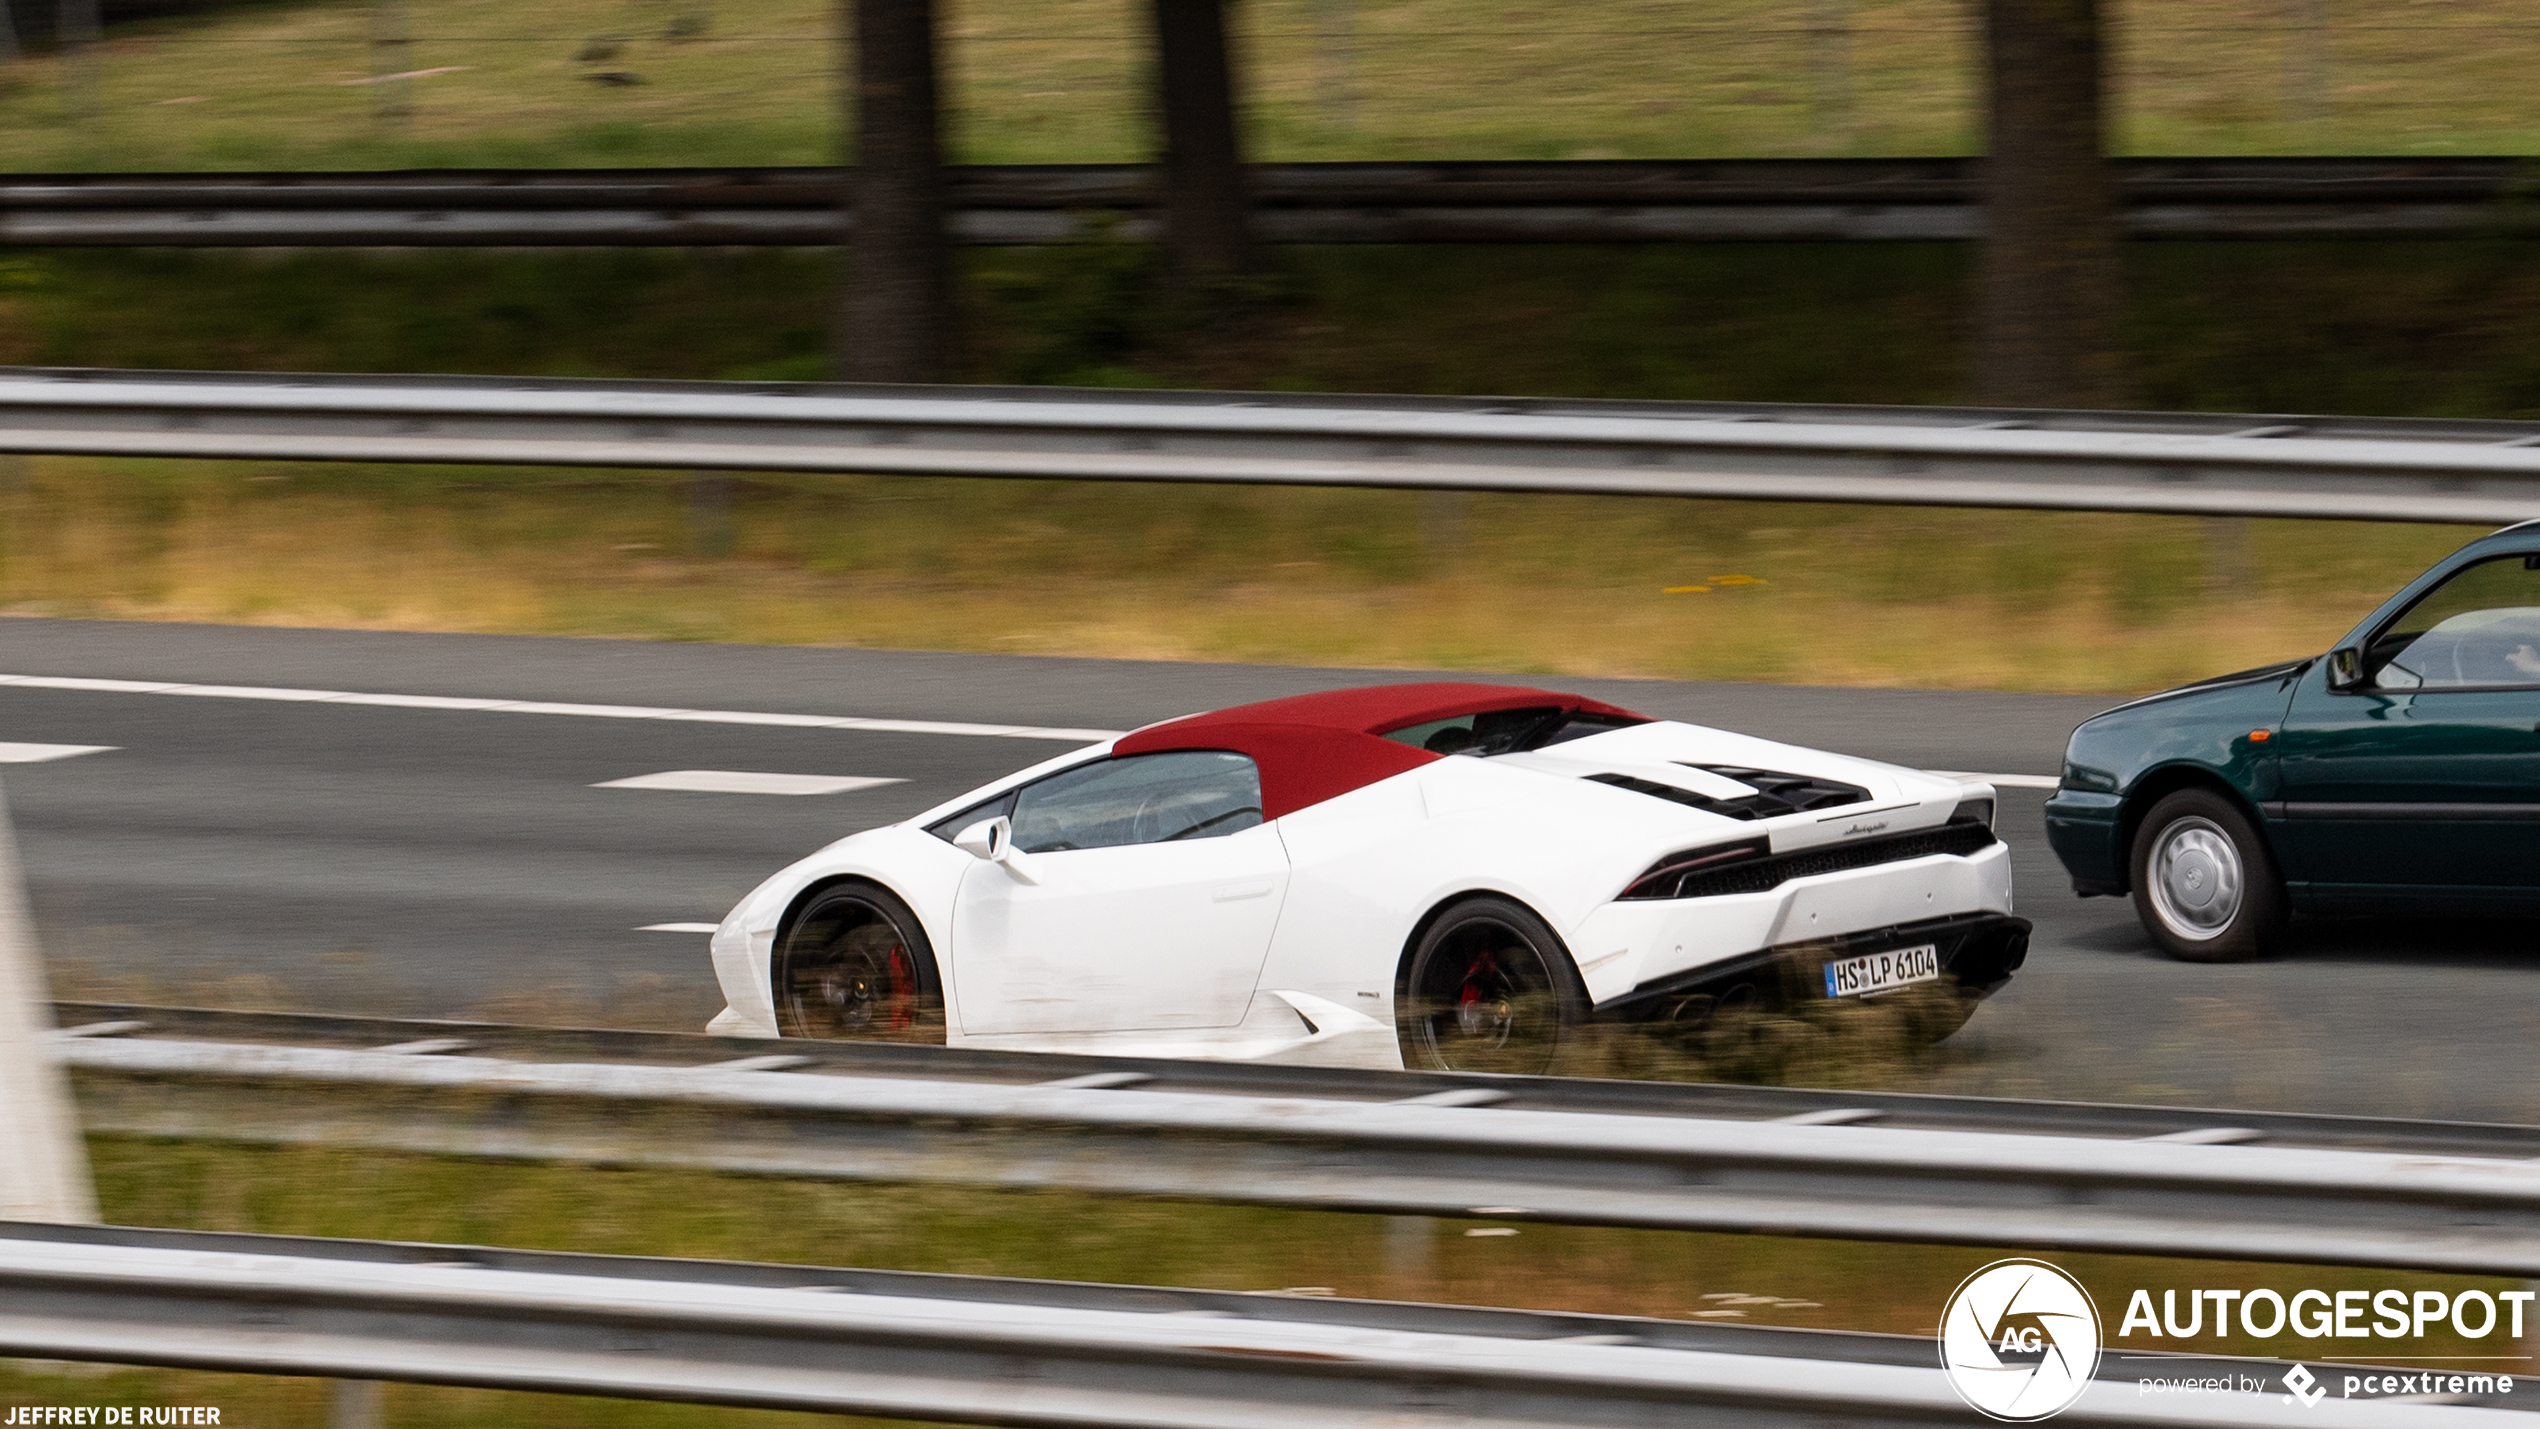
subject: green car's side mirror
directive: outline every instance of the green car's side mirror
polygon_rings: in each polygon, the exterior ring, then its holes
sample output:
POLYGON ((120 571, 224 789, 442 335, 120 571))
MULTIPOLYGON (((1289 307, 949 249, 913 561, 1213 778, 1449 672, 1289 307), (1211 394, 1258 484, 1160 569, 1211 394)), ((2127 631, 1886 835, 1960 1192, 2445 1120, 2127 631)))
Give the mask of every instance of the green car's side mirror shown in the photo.
POLYGON ((2360 688, 2364 683, 2363 666, 2359 650, 2351 646, 2333 649, 2326 658, 2326 682, 2329 689, 2342 691, 2360 688))

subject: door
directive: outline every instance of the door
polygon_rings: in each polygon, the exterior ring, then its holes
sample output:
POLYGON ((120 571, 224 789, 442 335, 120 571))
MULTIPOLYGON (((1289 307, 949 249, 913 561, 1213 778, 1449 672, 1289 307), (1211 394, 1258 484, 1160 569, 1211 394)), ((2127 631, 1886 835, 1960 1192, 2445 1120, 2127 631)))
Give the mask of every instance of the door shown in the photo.
POLYGON ((2540 887, 2540 558, 2512 555, 2469 565, 2432 589, 2366 643, 2361 687, 2343 692, 2327 689, 2322 665, 2305 675, 2288 712, 2279 755, 2285 821, 2298 877, 2323 891, 2485 890, 2495 894, 2540 887))
POLYGON ((963 1032, 974 1035, 1218 1027, 1241 1021, 1260 972, 1286 889, 1289 864, 1277 831, 1263 823, 1257 768, 1246 756, 1210 750, 1133 755, 1072 768, 1020 790, 1013 810, 1012 864, 981 861, 964 874, 954 911, 951 958, 963 1032))

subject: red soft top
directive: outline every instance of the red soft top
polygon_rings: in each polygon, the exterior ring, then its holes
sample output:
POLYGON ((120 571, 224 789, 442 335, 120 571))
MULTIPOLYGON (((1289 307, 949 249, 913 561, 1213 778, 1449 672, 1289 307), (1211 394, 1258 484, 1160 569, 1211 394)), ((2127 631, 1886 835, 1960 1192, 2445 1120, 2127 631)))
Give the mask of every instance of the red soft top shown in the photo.
POLYGON ((1470 714, 1543 706, 1643 720, 1634 712, 1576 695, 1525 687, 1453 682, 1431 682, 1365 687, 1289 697, 1190 716, 1142 728, 1118 740, 1114 751, 1122 755, 1181 750, 1228 750, 1251 757, 1260 771, 1265 819, 1275 819, 1437 759, 1440 755, 1381 737, 1389 731, 1470 714))

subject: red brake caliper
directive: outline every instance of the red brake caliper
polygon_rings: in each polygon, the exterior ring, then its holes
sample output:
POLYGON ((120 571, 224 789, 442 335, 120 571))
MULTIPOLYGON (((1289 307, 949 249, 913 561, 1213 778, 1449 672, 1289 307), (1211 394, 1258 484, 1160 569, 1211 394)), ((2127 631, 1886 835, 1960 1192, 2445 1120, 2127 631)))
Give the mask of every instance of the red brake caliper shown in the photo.
POLYGON ((913 1026, 915 995, 913 967, 903 945, 895 943, 887 956, 887 966, 890 984, 890 1002, 884 1023, 889 1031, 907 1031, 913 1026))
POLYGON ((1486 956, 1470 964, 1458 996, 1458 1027, 1468 1035, 1477 1035, 1479 1030, 1473 1009, 1486 999, 1479 983, 1490 963, 1486 956))

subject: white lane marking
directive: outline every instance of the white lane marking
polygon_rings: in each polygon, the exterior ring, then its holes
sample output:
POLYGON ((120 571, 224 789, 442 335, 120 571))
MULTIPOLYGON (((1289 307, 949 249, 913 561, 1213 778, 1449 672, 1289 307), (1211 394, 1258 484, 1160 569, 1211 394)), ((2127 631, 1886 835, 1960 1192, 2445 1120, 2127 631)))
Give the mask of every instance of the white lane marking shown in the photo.
MULTIPOLYGON (((0 686, 112 693, 165 694, 302 703, 329 703, 437 710, 524 713, 584 717, 858 730, 971 737, 997 737, 1094 743, 1119 737, 1124 731, 1096 729, 650 707, 378 693, 0 674, 0 686)), ((1999 787, 2054 790, 2061 784, 2057 776, 1933 771, 1943 777, 1986 781, 1999 787)))
POLYGON ((2056 776, 1980 773, 1960 771, 1933 770, 1928 772, 1942 777, 1989 783, 1998 787, 2043 790, 2051 791, 2060 788, 2060 778, 2056 776))
POLYGON ((1117 737, 1122 732, 1113 730, 654 707, 300 689, 0 674, 0 686, 110 693, 156 694, 301 703, 326 703, 453 711, 477 711, 679 722, 736 724, 976 737, 996 737, 1092 743, 1117 737))
POLYGON ((0 764, 45 762, 99 752, 107 752, 118 747, 16 742, 0 742, 0 764))
POLYGON ((701 922, 671 922, 639 926, 634 931, 657 932, 687 934, 711 934, 718 930, 718 924, 701 922))
POLYGON ((597 783, 589 787, 600 788, 799 796, 832 794, 904 782, 896 778, 804 775, 747 771, 705 770, 676 770, 597 783))

